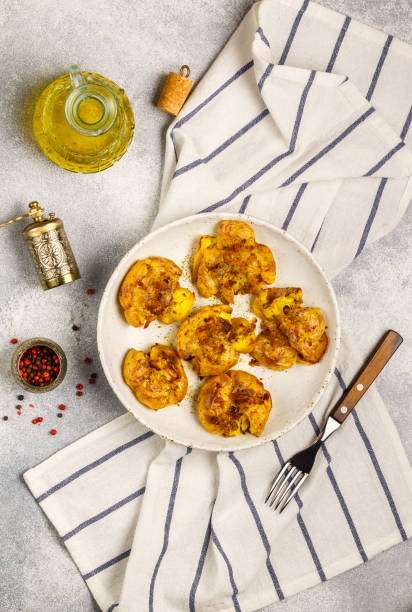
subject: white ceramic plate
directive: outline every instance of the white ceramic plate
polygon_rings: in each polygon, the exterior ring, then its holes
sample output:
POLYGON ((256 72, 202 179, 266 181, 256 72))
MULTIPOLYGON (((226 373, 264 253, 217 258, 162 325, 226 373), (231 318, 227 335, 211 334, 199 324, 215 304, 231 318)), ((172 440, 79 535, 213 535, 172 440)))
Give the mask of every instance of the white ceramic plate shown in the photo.
MULTIPOLYGON (((125 255, 114 271, 103 294, 98 316, 97 335, 100 358, 109 383, 122 404, 141 422, 159 435, 185 445, 214 451, 243 449, 258 445, 279 437, 308 415, 326 387, 333 369, 340 341, 339 313, 333 289, 309 251, 285 232, 261 220, 245 215, 211 213, 184 218, 161 228, 146 236, 125 255), (262 436, 258 438, 249 434, 228 438, 208 433, 199 424, 196 412, 196 396, 202 384, 188 362, 183 362, 189 381, 188 393, 181 404, 154 411, 140 404, 122 378, 122 365, 125 354, 132 347, 138 350, 147 350, 156 342, 175 345, 178 323, 167 326, 155 321, 146 329, 132 327, 126 323, 117 299, 118 290, 127 271, 136 260, 152 256, 168 257, 184 270, 179 282, 196 293, 195 310, 209 303, 219 303, 215 299, 207 300, 200 297, 191 281, 191 266, 193 255, 202 234, 215 234, 221 219, 239 219, 248 222, 254 229, 257 241, 270 247, 274 254, 277 266, 276 286, 297 286, 303 289, 304 305, 321 307, 326 320, 329 346, 322 360, 314 366, 296 365, 284 372, 275 372, 260 366, 249 367, 250 355, 241 355, 235 368, 249 371, 262 380, 266 389, 271 393, 273 407, 262 436)), ((251 296, 236 296, 232 316, 254 317, 250 307, 251 296)))

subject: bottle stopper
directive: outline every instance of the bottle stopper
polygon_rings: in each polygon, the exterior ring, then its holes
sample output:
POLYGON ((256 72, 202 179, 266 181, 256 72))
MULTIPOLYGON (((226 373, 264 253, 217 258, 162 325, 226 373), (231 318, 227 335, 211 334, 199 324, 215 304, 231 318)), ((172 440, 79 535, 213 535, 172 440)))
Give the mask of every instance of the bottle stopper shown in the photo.
POLYGON ((190 70, 187 65, 183 65, 180 69, 180 74, 170 72, 168 76, 158 101, 157 107, 162 110, 176 116, 180 111, 190 92, 193 86, 193 81, 189 78, 190 74, 190 70))
POLYGON ((72 282, 80 278, 80 274, 61 219, 56 218, 54 213, 50 213, 49 219, 44 219, 44 209, 39 206, 38 202, 31 202, 29 206, 30 212, 0 224, 1 227, 30 216, 34 221, 23 229, 23 236, 27 245, 42 286, 44 290, 49 289, 72 282))

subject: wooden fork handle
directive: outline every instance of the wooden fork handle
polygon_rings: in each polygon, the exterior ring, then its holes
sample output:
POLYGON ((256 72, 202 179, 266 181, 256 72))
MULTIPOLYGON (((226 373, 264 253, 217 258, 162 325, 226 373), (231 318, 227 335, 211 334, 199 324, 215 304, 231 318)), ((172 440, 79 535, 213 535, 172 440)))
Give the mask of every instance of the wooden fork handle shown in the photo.
POLYGON ((347 418, 358 402, 367 390, 402 343, 403 339, 396 331, 388 330, 374 351, 347 390, 330 415, 341 424, 347 418))

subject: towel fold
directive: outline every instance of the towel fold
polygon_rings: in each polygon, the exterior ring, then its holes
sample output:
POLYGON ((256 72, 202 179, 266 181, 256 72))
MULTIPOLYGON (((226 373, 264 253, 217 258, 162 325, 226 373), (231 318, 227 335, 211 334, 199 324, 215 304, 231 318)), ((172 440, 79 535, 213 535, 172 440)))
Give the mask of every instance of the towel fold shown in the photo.
MULTIPOLYGON (((321 447, 311 476, 282 515, 276 517, 262 503, 268 485, 284 460, 313 440, 326 413, 355 373, 361 361, 345 337, 331 383, 309 417, 277 441, 236 453, 210 453, 164 441, 126 414, 67 447, 24 475, 26 483, 62 538, 102 611, 108 612, 175 611, 252 611, 323 581, 361 563, 412 535, 412 472, 391 419, 377 392, 371 388, 341 429, 321 447)), ((368 244, 394 228, 412 197, 412 156, 408 148, 412 95, 412 52, 408 44, 306 0, 265 0, 254 5, 168 131, 160 210, 156 226, 186 215, 214 210, 248 213, 288 230, 312 251, 330 277, 350 263, 368 244)))

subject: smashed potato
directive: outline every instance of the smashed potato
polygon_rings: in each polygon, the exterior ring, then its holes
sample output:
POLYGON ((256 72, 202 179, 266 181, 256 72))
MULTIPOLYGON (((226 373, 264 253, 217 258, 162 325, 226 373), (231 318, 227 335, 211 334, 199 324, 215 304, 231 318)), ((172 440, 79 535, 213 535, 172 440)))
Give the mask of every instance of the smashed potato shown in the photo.
POLYGON ((233 303, 235 294, 258 293, 264 285, 274 283, 276 274, 276 264, 272 253, 267 246, 256 243, 253 229, 243 221, 228 220, 220 222, 218 236, 202 236, 194 257, 193 270, 193 277, 200 294, 206 298, 216 295, 226 304, 233 303))
POLYGON ((150 354, 132 349, 128 351, 123 364, 123 376, 126 383, 132 390, 140 402, 149 408, 157 410, 179 402, 184 399, 187 391, 188 381, 180 359, 174 349, 164 345, 156 344, 150 348, 150 354))
POLYGON ((241 370, 232 370, 208 379, 199 393, 197 408, 199 420, 202 426, 210 433, 223 435, 225 437, 236 436, 248 431, 255 436, 261 436, 271 410, 272 404, 270 393, 266 390, 261 382, 253 375, 241 370))
POLYGON ((265 326, 263 330, 257 337, 256 343, 251 353, 253 360, 249 363, 252 365, 261 365, 276 371, 281 371, 290 368, 296 363, 298 355, 296 349, 291 347, 287 338, 276 326, 270 327, 265 326))
POLYGON ((326 333, 323 333, 319 340, 315 340, 311 345, 309 340, 306 346, 304 351, 301 350, 298 354, 297 361, 305 365, 311 365, 320 361, 326 351, 328 344, 328 337, 326 333))
POLYGON ((302 306, 302 292, 301 288, 287 287, 263 289, 253 300, 252 309, 263 321, 263 330, 259 335, 252 353, 253 360, 252 365, 259 364, 275 370, 282 370, 292 366, 296 361, 308 365, 316 363, 323 357, 328 345, 328 338, 325 331, 325 321, 320 308, 310 308, 302 306))
POLYGON ((288 339, 290 344, 298 351, 299 357, 299 361, 310 364, 318 362, 322 357, 328 345, 328 339, 325 332, 325 321, 322 313, 319 308, 300 307, 293 310, 279 318, 279 327, 282 332, 288 339))
POLYGON ((231 319, 232 308, 226 305, 204 306, 196 313, 187 318, 180 326, 177 336, 177 351, 179 356, 186 360, 190 360, 195 371, 201 376, 212 376, 225 372, 238 362, 240 352, 248 352, 252 349, 255 339, 254 329, 255 325, 242 318, 231 319))
POLYGON ((188 288, 178 287, 173 293, 169 304, 165 309, 162 314, 157 317, 159 321, 165 324, 169 324, 183 319, 190 311, 194 303, 195 296, 188 288))
POLYGON ((168 259, 160 257, 151 257, 136 262, 127 273, 121 285, 118 296, 120 304, 124 311, 126 321, 134 327, 147 326, 155 319, 167 324, 183 319, 190 311, 193 305, 195 297, 192 292, 179 286, 178 280, 183 272, 175 263, 168 259))
POLYGON ((287 287, 285 288, 271 288, 261 290, 257 296, 253 299, 252 308, 253 312, 260 318, 270 321, 276 320, 276 317, 281 316, 302 303, 302 288, 287 287))
POLYGON ((256 340, 254 333, 255 324, 249 322, 246 318, 238 317, 231 319, 232 330, 231 330, 230 336, 233 346, 238 353, 250 353, 255 344, 256 340))

